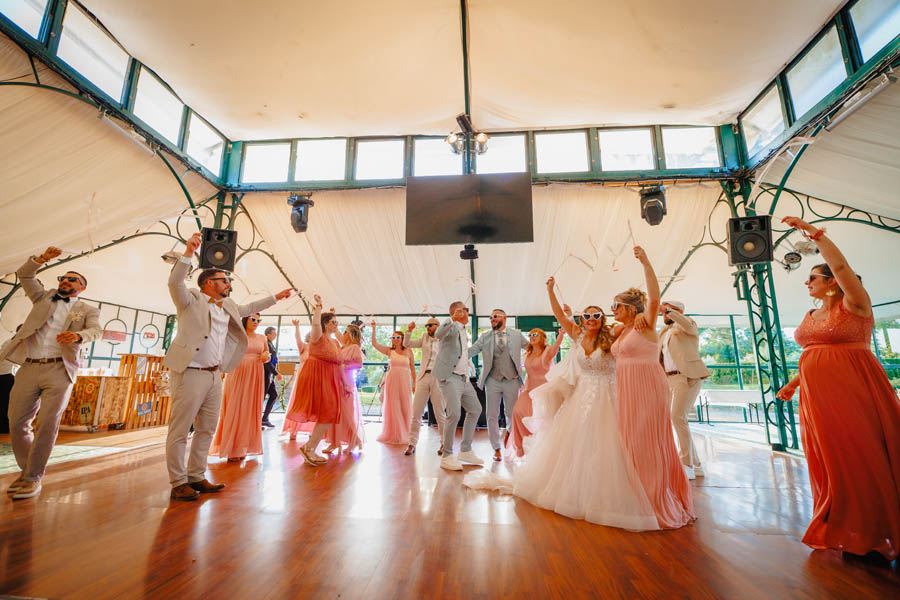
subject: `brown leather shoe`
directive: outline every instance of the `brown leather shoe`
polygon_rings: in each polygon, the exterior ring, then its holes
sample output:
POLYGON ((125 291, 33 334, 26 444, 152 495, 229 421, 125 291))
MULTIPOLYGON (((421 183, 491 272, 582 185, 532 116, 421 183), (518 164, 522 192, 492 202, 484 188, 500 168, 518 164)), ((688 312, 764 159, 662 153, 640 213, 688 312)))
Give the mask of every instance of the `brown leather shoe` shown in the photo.
POLYGON ((185 501, 189 501, 196 500, 199 495, 199 493, 191 487, 191 485, 186 483, 173 488, 171 492, 171 499, 185 501))
POLYGON ((205 479, 195 482, 190 482, 188 485, 195 491, 201 493, 211 493, 218 492, 225 488, 225 484, 214 484, 205 479))

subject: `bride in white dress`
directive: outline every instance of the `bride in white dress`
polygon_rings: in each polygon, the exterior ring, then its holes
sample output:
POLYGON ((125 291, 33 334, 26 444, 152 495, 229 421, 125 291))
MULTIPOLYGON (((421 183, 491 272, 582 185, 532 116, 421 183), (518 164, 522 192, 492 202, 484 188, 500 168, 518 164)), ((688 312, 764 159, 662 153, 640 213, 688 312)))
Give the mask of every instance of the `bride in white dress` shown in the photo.
POLYGON ((582 319, 583 331, 563 313, 553 291, 554 279, 546 282, 555 317, 574 341, 566 357, 549 372, 548 383, 533 390, 534 414, 528 428, 538 430, 528 441, 524 462, 517 465, 511 480, 499 476, 486 469, 466 474, 463 484, 471 488, 510 492, 537 506, 551 510, 568 517, 635 531, 660 530, 656 516, 624 447, 618 426, 615 362, 609 350, 612 340, 601 308, 593 306, 586 307, 582 319))

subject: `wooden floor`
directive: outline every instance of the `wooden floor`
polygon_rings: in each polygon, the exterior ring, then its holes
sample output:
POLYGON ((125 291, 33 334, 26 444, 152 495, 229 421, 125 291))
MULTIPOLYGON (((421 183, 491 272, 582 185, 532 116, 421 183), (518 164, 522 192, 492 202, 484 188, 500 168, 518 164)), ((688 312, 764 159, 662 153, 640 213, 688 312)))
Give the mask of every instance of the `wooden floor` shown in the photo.
MULTIPOLYGON (((229 485, 222 493, 189 503, 170 503, 163 446, 153 445, 101 458, 60 464, 49 469, 41 496, 33 500, 0 502, 0 594, 49 598, 456 598, 900 598, 900 575, 887 566, 843 559, 839 553, 812 551, 799 541, 812 510, 805 461, 735 442, 703 436, 698 438, 708 475, 693 482, 698 521, 678 531, 632 533, 565 518, 512 497, 471 491, 461 486, 462 475, 439 470, 435 429, 424 432, 417 456, 405 458, 402 447, 370 441, 361 456, 333 458, 326 467, 305 467, 294 443, 270 430, 264 434, 266 456, 240 464, 211 462, 210 479, 229 485)), ((479 432, 475 449, 483 457, 490 455, 485 433, 479 432)), ((369 425, 369 439, 373 441, 381 425, 369 425)), ((16 476, 0 477, 4 487, 16 476)))

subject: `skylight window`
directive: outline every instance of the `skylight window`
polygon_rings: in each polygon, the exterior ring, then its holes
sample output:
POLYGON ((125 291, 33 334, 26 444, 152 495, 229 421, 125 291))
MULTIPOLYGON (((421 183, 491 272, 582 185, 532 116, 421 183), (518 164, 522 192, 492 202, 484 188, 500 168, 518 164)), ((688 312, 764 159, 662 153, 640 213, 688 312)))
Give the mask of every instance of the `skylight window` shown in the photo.
POLYGON ((749 156, 752 157, 773 141, 784 130, 785 125, 777 86, 773 85, 743 117, 740 121, 742 126, 749 156))
POLYGON ((665 151, 665 163, 667 169, 702 168, 712 168, 720 166, 718 147, 715 129, 711 127, 662 127, 663 146, 665 151))
POLYGON ((220 175, 225 142, 224 138, 195 113, 191 112, 188 129, 186 150, 187 154, 202 165, 217 177, 220 175))
POLYGON ((2 14, 34 38, 37 39, 39 35, 48 0, 0 0, 0 14, 2 14))
POLYGON ((839 38, 835 27, 831 27, 805 55, 802 59, 787 71, 786 75, 794 107, 795 118, 799 119, 812 108, 847 77, 839 38))
POLYGON ((70 66, 114 100, 120 103, 130 56, 100 27, 94 22, 73 3, 69 3, 66 8, 57 55, 70 66))
POLYGON ((577 131, 575 132, 553 133, 541 133, 535 134, 537 173, 569 173, 589 171, 589 165, 587 139, 587 131, 577 131))
POLYGON ((437 139, 422 138, 414 140, 414 175, 421 176, 457 175, 462 173, 462 155, 454 154, 450 146, 443 138, 437 139))
POLYGON ((651 131, 647 129, 634 129, 632 130, 624 130, 602 131, 598 132, 600 149, 600 159, 602 171, 611 171, 651 170, 655 168, 655 164, 651 131))
POLYGON ((272 182, 287 182, 290 159, 291 143, 257 143, 245 145, 245 151, 243 165, 242 182, 249 183, 272 182))
POLYGON ((302 181, 344 180, 345 176, 347 144, 347 139, 324 139, 322 140, 302 140, 298 142, 297 154, 295 168, 295 180, 302 181))
POLYGON ((511 135, 493 136, 489 139, 486 153, 476 156, 476 169, 479 174, 525 172, 527 168, 526 149, 526 135, 511 135))
POLYGON ((849 11, 856 32, 863 61, 867 61, 883 48, 900 33, 900 0, 860 0, 849 11))
POLYGON ((167 139, 174 144, 178 144, 179 133, 183 116, 184 105, 164 84, 147 69, 142 67, 139 75, 133 112, 139 118, 167 139))
POLYGON ((357 157, 355 178, 359 180, 402 179, 404 175, 404 162, 405 144, 404 140, 372 140, 357 142, 357 157))

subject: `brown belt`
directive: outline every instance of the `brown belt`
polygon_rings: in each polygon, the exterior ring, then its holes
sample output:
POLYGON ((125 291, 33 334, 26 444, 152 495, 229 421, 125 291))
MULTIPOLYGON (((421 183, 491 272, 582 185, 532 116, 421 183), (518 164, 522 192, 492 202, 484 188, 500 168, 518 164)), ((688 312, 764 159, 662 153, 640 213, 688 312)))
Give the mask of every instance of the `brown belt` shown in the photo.
POLYGON ((666 375, 669 376, 681 374, 681 372, 676 370, 677 371, 666 371, 666 375))
POLYGON ((191 369, 212 372, 219 370, 220 366, 204 367, 195 367, 189 366, 186 368, 191 369))
POLYGON ((59 362, 63 361, 63 357, 55 357, 53 358, 46 358, 36 359, 26 358, 25 361, 26 363, 43 364, 47 364, 59 362))

